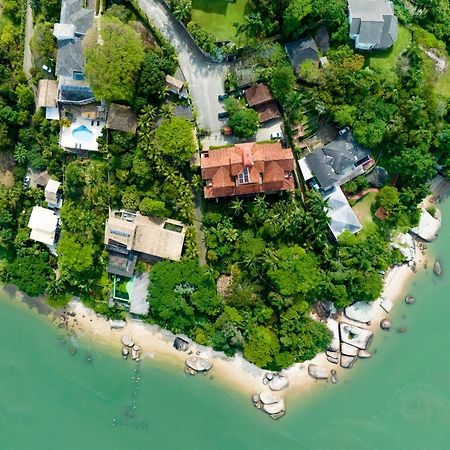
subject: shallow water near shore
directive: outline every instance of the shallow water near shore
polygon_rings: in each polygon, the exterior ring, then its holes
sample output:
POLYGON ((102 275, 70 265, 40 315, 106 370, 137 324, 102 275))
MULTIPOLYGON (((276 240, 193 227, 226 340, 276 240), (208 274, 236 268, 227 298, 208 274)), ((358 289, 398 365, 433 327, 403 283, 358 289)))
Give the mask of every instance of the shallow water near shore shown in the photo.
POLYGON ((429 269, 413 279, 407 291, 417 299, 414 305, 398 304, 391 313, 393 328, 390 332, 378 332, 370 349, 376 352, 371 360, 357 362, 349 375, 341 379, 338 385, 318 384, 318 388, 286 400, 288 414, 277 422, 258 412, 244 396, 205 376, 188 377, 176 364, 167 365, 145 358, 141 364, 124 361, 119 356, 85 343, 82 339, 71 337, 48 322, 45 316, 3 293, 0 302, 0 437, 2 450, 93 450, 133 448, 158 449, 309 449, 448 449, 450 436, 450 359, 448 350, 450 341, 450 199, 441 205, 444 226, 437 241, 429 247, 429 269), (436 256, 442 262, 444 274, 440 279, 430 272, 436 256), (407 333, 397 333, 400 327, 406 327, 407 333), (72 347, 78 349, 74 355, 69 352, 72 347))

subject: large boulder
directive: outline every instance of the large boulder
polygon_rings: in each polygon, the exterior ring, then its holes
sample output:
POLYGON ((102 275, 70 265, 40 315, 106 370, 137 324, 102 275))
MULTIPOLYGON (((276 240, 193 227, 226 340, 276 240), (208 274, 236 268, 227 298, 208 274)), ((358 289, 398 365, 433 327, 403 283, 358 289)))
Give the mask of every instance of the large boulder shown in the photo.
POLYGON ((357 358, 354 356, 350 356, 342 355, 341 358, 341 367, 346 368, 351 368, 355 362, 357 358))
POLYGON ((375 319, 377 313, 376 309, 377 307, 374 303, 370 302, 371 303, 363 302, 355 302, 350 306, 345 309, 345 315, 350 319, 358 322, 365 323, 370 322, 375 319))
POLYGON ((341 346, 341 353, 342 355, 351 356, 357 356, 358 354, 359 349, 358 348, 346 343, 342 343, 341 346))
POLYGON ((308 368, 308 372, 310 376, 318 380, 319 379, 327 379, 328 377, 328 369, 324 367, 319 366, 315 364, 309 364, 308 368))
POLYGON ((408 262, 415 260, 416 252, 416 247, 415 242, 411 234, 407 233, 398 233, 393 239, 392 244, 391 242, 392 247, 399 249, 400 252, 408 262))
POLYGON ((288 387, 289 385, 288 379, 284 376, 279 374, 276 374, 268 383, 269 388, 273 391, 280 391, 288 387))
POLYGON ((277 395, 272 392, 268 391, 262 391, 259 395, 260 400, 264 405, 268 405, 280 402, 283 399, 277 395))
POLYGON ((121 341, 123 345, 129 347, 133 347, 134 345, 134 341, 131 336, 125 335, 121 337, 121 341))
POLYGON ((389 298, 385 298, 383 297, 380 303, 380 305, 383 309, 385 311, 388 313, 390 312, 394 305, 394 303, 389 298))
POLYGON ((380 325, 381 329, 386 330, 390 330, 392 326, 392 325, 389 319, 385 318, 380 323, 380 325))
POLYGON ((331 342, 328 348, 329 351, 335 352, 339 350, 339 344, 340 340, 339 335, 339 325, 337 321, 333 319, 328 319, 326 323, 326 326, 331 330, 333 335, 332 338, 331 342))
POLYGON ((207 371, 212 367, 212 362, 204 358, 198 357, 192 356, 194 357, 188 357, 185 362, 186 366, 189 368, 194 370, 198 372, 207 371))
POLYGON ((339 354, 340 353, 336 352, 327 351, 326 353, 326 357, 329 362, 333 364, 338 364, 339 360, 339 354))
POLYGON ((436 238, 441 226, 441 221, 432 216, 423 206, 421 209, 421 215, 418 226, 411 229, 410 231, 417 236, 426 241, 432 241, 436 238))
POLYGON ((359 350, 358 353, 358 357, 363 359, 370 358, 372 357, 371 353, 366 350, 359 350))
POLYGON ((110 320, 110 328, 113 329, 122 329, 126 326, 126 322, 123 320, 110 320))
POLYGON ((189 347, 189 342, 180 337, 176 337, 174 341, 173 346, 176 350, 181 351, 187 351, 189 347))
POLYGON ((263 406, 263 410, 267 413, 271 415, 277 415, 284 411, 285 411, 285 404, 283 399, 281 399, 278 402, 270 404, 264 404, 263 406))
POLYGON ((352 325, 341 321, 339 328, 342 342, 349 344, 360 349, 367 349, 373 337, 373 334, 370 330, 352 325))

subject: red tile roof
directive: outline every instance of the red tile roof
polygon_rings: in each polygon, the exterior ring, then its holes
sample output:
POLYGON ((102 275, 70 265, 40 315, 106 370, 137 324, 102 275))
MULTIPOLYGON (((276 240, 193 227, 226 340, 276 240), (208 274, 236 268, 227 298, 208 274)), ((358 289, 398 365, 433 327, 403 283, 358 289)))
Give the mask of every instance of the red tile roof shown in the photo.
POLYGON ((208 183, 204 188, 205 198, 211 198, 262 193, 267 193, 294 189, 293 171, 294 167, 294 157, 291 149, 283 149, 282 145, 278 142, 259 144, 255 143, 237 144, 233 147, 210 150, 202 154, 201 163, 202 178, 208 183), (243 173, 244 169, 248 171, 249 182, 240 184, 238 175, 243 173))
POLYGON ((253 86, 245 90, 244 93, 248 106, 252 107, 266 103, 273 99, 268 87, 264 84, 260 83, 253 86))
POLYGON ((281 114, 275 101, 271 101, 264 104, 256 106, 255 109, 259 114, 259 119, 260 123, 264 123, 276 118, 280 118, 281 114))

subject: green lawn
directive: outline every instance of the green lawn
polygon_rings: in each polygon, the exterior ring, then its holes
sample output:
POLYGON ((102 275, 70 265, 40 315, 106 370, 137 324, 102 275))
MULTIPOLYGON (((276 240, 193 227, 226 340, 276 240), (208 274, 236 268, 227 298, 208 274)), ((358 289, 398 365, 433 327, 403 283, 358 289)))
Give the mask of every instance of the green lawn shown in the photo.
POLYGON ((200 24, 206 30, 214 35, 219 40, 235 40, 236 36, 236 29, 232 24, 237 22, 242 23, 244 15, 251 11, 251 4, 250 0, 237 0, 233 3, 226 0, 192 0, 192 21, 200 24))
POLYGON ((407 48, 411 41, 411 32, 407 29, 399 25, 398 30, 398 36, 397 40, 392 48, 388 50, 380 52, 373 52, 370 58, 369 63, 372 67, 381 69, 385 69, 390 70, 394 67, 401 53, 407 48))
POLYGON ((363 228, 359 233, 358 236, 361 240, 364 240, 376 230, 377 226, 373 220, 371 208, 376 199, 377 193, 373 192, 370 192, 362 199, 357 202, 352 208, 359 220, 363 228))

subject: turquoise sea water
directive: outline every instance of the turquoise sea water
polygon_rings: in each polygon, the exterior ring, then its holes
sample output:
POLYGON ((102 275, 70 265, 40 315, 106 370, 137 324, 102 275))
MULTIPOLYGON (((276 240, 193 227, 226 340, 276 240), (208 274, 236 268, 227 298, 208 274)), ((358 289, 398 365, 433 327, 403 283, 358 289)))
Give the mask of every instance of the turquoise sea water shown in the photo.
POLYGON ((428 271, 415 278, 409 290, 417 299, 414 305, 399 304, 392 314, 394 330, 376 335, 371 349, 377 351, 371 360, 358 362, 350 376, 335 386, 321 383, 315 391, 287 400, 288 415, 275 423, 251 405, 250 400, 204 376, 190 377, 183 374, 181 367, 171 367, 146 359, 135 373, 136 364, 86 344, 78 338, 59 339, 63 334, 35 310, 3 294, 0 303, 0 450, 53 450, 185 449, 189 450, 232 449, 396 449, 450 449, 450 202, 448 198, 442 206, 444 226, 438 241, 430 246, 431 253, 442 261, 445 276, 438 278, 428 271), (400 327, 408 328, 404 335, 395 331, 400 327), (69 353, 71 346, 78 348, 75 356, 69 353))

